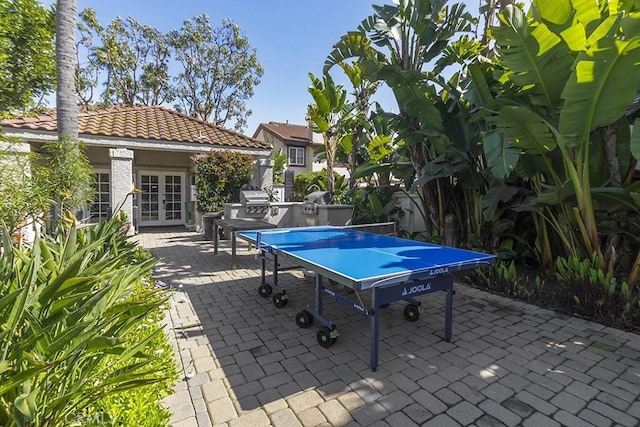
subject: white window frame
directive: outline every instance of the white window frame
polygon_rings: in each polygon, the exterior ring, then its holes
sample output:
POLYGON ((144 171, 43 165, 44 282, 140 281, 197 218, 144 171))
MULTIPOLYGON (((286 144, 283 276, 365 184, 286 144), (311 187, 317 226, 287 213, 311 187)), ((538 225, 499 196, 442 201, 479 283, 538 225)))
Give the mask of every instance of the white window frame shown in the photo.
POLYGON ((306 166, 306 148, 298 146, 287 146, 287 152, 288 164, 291 166, 306 166), (301 150, 302 154, 302 162, 300 162, 298 157, 301 150), (299 154, 292 154, 292 152, 299 154))

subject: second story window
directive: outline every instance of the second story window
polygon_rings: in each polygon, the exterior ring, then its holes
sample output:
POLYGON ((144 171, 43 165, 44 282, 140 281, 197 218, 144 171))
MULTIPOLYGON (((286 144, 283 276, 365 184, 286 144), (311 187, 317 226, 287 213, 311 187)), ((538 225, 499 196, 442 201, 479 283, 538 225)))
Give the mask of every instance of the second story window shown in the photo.
POLYGON ((305 166, 305 147, 289 146, 288 149, 288 161, 289 165, 294 166, 305 166))

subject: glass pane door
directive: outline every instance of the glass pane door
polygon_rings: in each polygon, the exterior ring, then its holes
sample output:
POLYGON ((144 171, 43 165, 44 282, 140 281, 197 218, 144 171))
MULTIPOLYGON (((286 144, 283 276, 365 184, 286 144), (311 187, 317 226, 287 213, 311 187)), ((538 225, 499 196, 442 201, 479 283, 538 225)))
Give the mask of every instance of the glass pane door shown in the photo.
POLYGON ((140 226, 180 225, 185 223, 184 201, 186 196, 184 193, 185 189, 185 174, 164 172, 141 172, 139 176, 139 188, 142 192, 137 194, 138 200, 140 226))
POLYGON ((178 175, 165 175, 164 180, 165 185, 164 198, 164 217, 165 221, 183 220, 182 204, 183 197, 182 195, 183 189, 182 180, 182 176, 178 175))
POLYGON ((141 220, 142 223, 153 221, 159 221, 160 217, 160 206, 159 202, 160 198, 159 175, 141 175, 140 186, 141 193, 139 195, 140 205, 139 205, 141 220))

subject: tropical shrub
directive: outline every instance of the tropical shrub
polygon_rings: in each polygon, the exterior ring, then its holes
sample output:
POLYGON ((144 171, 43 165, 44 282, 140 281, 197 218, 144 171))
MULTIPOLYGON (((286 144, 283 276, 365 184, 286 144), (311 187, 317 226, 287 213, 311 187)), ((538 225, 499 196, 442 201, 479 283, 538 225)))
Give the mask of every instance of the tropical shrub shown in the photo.
POLYGON ((46 211, 51 204, 48 189, 40 184, 37 178, 39 172, 34 153, 26 153, 19 147, 22 141, 12 138, 0 137, 0 194, 0 220, 5 226, 9 235, 13 235, 19 228, 25 226, 46 211))
MULTIPOLYGON (((314 191, 328 191, 326 179, 328 171, 324 170, 298 174, 294 178, 294 201, 302 201, 306 195, 314 191)), ((347 184, 345 177, 340 175, 336 172, 334 172, 334 203, 341 203, 345 198, 347 190, 347 184)))
POLYGON ((623 256, 636 260, 628 276, 629 285, 633 288, 640 272, 637 236, 638 191, 632 180, 639 149, 640 134, 631 134, 626 113, 640 85, 640 76, 635 71, 640 60, 640 18, 635 2, 602 2, 534 1, 528 15, 515 5, 507 5, 499 15, 500 24, 489 31, 497 48, 491 64, 476 64, 470 68, 473 98, 480 111, 475 119, 483 119, 487 127, 482 142, 489 169, 495 177, 508 179, 519 178, 532 194, 508 207, 513 212, 529 212, 535 236, 534 247, 544 268, 552 272, 557 256, 588 258, 595 252, 602 264, 598 267, 607 273, 623 256))
MULTIPOLYGON (((160 398, 172 393, 173 385, 178 381, 178 370, 173 349, 166 334, 156 334, 147 343, 143 351, 156 357, 148 362, 147 369, 152 371, 163 372, 165 379, 154 383, 108 395, 101 398, 88 408, 83 420, 101 421, 103 426, 107 419, 113 425, 160 426, 167 425, 171 417, 171 413, 161 405, 160 398)), ((132 345, 145 339, 149 331, 162 323, 165 317, 164 309, 166 302, 160 308, 152 310, 139 322, 138 326, 124 335, 124 339, 132 345)), ((155 283, 151 275, 151 271, 147 271, 134 285, 130 300, 133 304, 155 283)), ((107 354, 99 366, 107 371, 115 371, 125 367, 123 363, 118 361, 116 357, 107 354)), ((154 257, 150 253, 138 246, 134 254, 135 262, 145 262, 154 257)), ((166 300, 160 291, 156 297, 166 300)))
POLYGON ((354 190, 351 200, 354 206, 353 219, 353 224, 362 224, 394 221, 404 213, 398 204, 397 199, 393 197, 398 188, 396 186, 374 187, 371 186, 366 188, 354 190))
MULTIPOLYGON (((43 155, 40 159, 42 165, 38 168, 37 185, 46 188, 53 207, 59 214, 66 211, 73 211, 79 208, 85 203, 93 201, 93 191, 94 174, 85 153, 85 145, 81 141, 62 135, 60 140, 53 141, 45 143, 43 147, 43 155)), ((50 229, 54 229, 58 224, 51 224, 50 229)))
POLYGON ((139 286, 139 280, 156 264, 154 259, 139 260, 136 244, 123 234, 124 214, 92 227, 77 229, 74 224, 67 228, 58 228, 56 233, 49 236, 37 237, 32 247, 13 246, 5 236, 0 261, 0 426, 55 426, 72 424, 78 420, 94 419, 100 414, 90 413, 99 399, 162 381, 170 381, 157 390, 166 392, 175 378, 175 362, 156 364, 159 357, 151 347, 163 333, 162 328, 151 322, 166 300, 161 291, 149 286, 139 286))
MULTIPOLYGON (((18 145, 24 142, 16 138, 10 138, 0 135, 0 190, 3 196, 0 201, 0 220, 4 222, 10 234, 42 217, 45 212, 55 209, 58 214, 65 210, 74 210, 93 199, 93 189, 92 185, 94 176, 84 151, 84 147, 80 142, 67 139, 48 142, 43 146, 42 153, 26 152, 18 145)), ((49 217, 50 229, 54 229, 56 220, 49 217)))
POLYGON ((222 204, 239 200, 240 190, 249 183, 253 176, 253 159, 251 155, 229 151, 212 151, 208 153, 192 157, 195 166, 196 184, 197 210, 201 212, 210 212, 221 211, 223 208, 222 204))
POLYGON ((324 144, 324 156, 326 160, 326 190, 335 195, 337 192, 335 188, 334 167, 339 143, 345 132, 343 128, 344 118, 349 114, 345 108, 346 104, 347 91, 340 85, 335 84, 330 74, 325 73, 321 80, 309 73, 312 84, 307 88, 315 103, 308 105, 307 116, 307 120, 313 124, 313 131, 322 135, 324 144))
MULTIPOLYGON (((420 193, 420 200, 424 203, 425 223, 436 234, 443 235, 446 215, 454 212, 462 225, 470 216, 459 207, 454 193, 456 183, 461 183, 463 188, 476 188, 482 183, 477 178, 479 153, 477 126, 469 120, 468 104, 460 100, 459 73, 448 83, 441 76, 443 69, 458 61, 462 62, 478 52, 479 43, 470 42, 463 34, 471 35, 473 20, 463 3, 447 4, 446 0, 400 0, 391 4, 373 5, 374 14, 364 19, 355 31, 348 32, 334 46, 325 63, 324 71, 328 72, 334 66, 353 59, 362 71, 363 77, 372 82, 384 83, 393 93, 398 106, 396 112, 388 112, 384 115, 391 120, 393 129, 385 135, 393 136, 393 144, 402 155, 409 158, 414 172, 408 176, 395 176, 403 179, 406 188, 420 193), (461 42, 457 46, 453 40, 459 38, 461 42)), ((468 200, 479 200, 470 196, 468 200)))

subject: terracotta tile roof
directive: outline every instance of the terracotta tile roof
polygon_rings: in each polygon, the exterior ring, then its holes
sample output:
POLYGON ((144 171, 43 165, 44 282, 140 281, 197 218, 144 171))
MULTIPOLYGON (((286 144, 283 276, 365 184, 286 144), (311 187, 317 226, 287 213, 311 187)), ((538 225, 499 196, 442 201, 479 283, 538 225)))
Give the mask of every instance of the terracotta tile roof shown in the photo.
POLYGON ((283 123, 270 121, 269 123, 261 123, 258 128, 254 133, 254 137, 256 137, 260 130, 263 129, 268 132, 269 132, 284 142, 308 144, 314 143, 309 138, 309 128, 305 125, 299 125, 287 123, 283 123))
MULTIPOLYGON (((80 136, 99 136, 159 141, 181 142, 216 146, 263 149, 272 149, 271 145, 239 133, 191 117, 160 106, 137 106, 114 106, 101 109, 92 109, 88 111, 79 111, 78 122, 80 136)), ((55 132, 57 130, 56 113, 53 109, 49 114, 45 114, 34 117, 30 117, 1 120, 2 127, 26 130, 55 132)))

